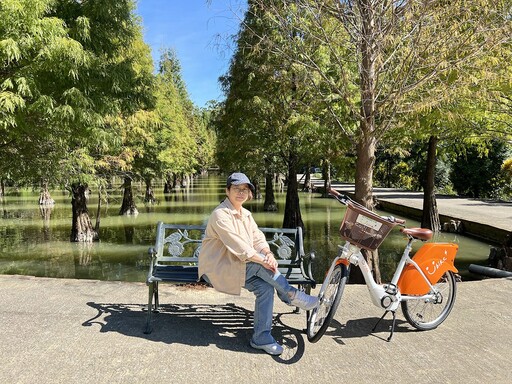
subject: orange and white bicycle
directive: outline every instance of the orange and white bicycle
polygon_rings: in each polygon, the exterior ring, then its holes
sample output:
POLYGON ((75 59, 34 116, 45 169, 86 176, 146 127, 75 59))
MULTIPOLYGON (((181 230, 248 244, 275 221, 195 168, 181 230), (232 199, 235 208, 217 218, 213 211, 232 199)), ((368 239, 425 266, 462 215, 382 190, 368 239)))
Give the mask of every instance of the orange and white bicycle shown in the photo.
POLYGON ((412 244, 417 240, 426 241, 431 239, 433 234, 429 229, 415 228, 404 228, 405 221, 391 216, 387 217, 380 216, 331 188, 328 192, 347 208, 340 229, 340 236, 347 241, 343 246, 339 246, 339 253, 330 266, 319 292, 319 305, 309 313, 307 327, 307 337, 310 342, 316 342, 324 335, 340 303, 349 274, 351 264, 359 266, 369 291, 373 304, 385 310, 384 314, 374 326, 372 333, 387 313, 391 313, 393 321, 388 341, 392 338, 396 320, 396 311, 400 305, 407 321, 414 327, 420 330, 431 330, 440 325, 448 316, 454 304, 456 296, 456 279, 454 275, 458 272, 453 263, 458 249, 457 244, 447 243, 426 243, 411 257, 412 244), (382 285, 376 283, 361 250, 364 249, 372 251, 377 249, 395 225, 402 225, 401 232, 407 236, 408 241, 391 281, 382 285))

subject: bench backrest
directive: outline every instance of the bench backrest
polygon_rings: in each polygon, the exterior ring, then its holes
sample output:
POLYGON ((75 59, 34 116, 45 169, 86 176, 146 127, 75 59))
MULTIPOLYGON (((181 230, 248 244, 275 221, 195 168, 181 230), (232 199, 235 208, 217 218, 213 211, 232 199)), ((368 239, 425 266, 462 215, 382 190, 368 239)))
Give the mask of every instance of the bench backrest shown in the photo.
MULTIPOLYGON (((157 234, 155 247, 156 253, 155 265, 192 265, 197 264, 199 254, 206 227, 199 225, 166 224, 162 222, 158 222, 157 227, 157 234)), ((265 235, 272 251, 279 263, 290 264, 299 264, 304 255, 302 229, 299 227, 295 229, 277 228, 269 228, 261 227, 260 229, 265 235)))

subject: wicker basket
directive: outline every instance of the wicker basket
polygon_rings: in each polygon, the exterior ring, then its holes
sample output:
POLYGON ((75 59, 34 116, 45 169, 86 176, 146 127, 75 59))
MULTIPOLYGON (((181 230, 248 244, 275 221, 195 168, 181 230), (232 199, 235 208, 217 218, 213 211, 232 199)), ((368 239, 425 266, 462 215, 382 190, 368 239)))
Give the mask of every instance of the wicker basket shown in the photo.
POLYGON ((391 230, 396 224, 383 219, 378 215, 364 209, 353 203, 348 203, 346 212, 340 228, 340 234, 342 238, 359 247, 371 251, 375 250, 379 247, 391 230))

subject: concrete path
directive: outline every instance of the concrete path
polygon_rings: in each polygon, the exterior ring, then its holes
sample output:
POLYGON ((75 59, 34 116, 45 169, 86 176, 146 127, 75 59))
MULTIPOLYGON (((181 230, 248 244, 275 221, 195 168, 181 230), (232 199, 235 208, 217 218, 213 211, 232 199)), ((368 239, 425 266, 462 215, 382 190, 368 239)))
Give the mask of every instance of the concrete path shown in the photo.
MULTIPOLYGON (((462 221, 465 229, 469 235, 489 241, 501 244, 507 235, 512 232, 512 202, 484 200, 454 197, 440 195, 436 198, 441 221, 448 221, 452 219, 462 221)), ((386 188, 374 188, 374 195, 383 209, 392 212, 401 212, 413 218, 421 220, 421 214, 423 207, 423 193, 386 188)), ((354 185, 345 183, 333 182, 332 187, 341 192, 348 193, 354 193, 354 185)), ((323 180, 312 180, 315 186, 323 187, 323 180)))
MULTIPOLYGON (((436 199, 440 214, 448 216, 476 221, 510 231, 512 231, 512 202, 473 199, 438 195, 436 199)), ((412 192, 395 190, 383 188, 375 188, 375 194, 379 201, 397 201, 404 205, 421 210, 423 209, 423 193, 419 192, 412 192)))
POLYGON ((272 357, 249 347, 253 296, 246 291, 239 297, 225 295, 208 288, 190 288, 162 285, 161 292, 163 311, 154 317, 152 335, 143 334, 147 287, 141 283, 39 278, 0 275, 0 383, 174 383, 362 383, 465 383, 484 383, 503 384, 512 382, 511 363, 512 339, 512 279, 497 279, 459 283, 456 303, 448 319, 435 331, 419 332, 410 327, 399 311, 396 332, 392 341, 386 342, 388 321, 374 334, 371 329, 383 311, 373 306, 365 286, 347 285, 343 300, 328 333, 318 343, 310 344, 302 331, 306 324, 305 315, 292 313, 291 308, 279 302, 275 303, 276 319, 273 335, 287 347, 282 357, 272 357))

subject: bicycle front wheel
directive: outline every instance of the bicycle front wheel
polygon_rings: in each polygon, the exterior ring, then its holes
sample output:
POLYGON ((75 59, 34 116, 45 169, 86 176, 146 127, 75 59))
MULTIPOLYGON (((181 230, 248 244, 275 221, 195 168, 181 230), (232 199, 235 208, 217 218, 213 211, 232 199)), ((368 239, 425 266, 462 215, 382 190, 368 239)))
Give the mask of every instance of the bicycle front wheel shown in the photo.
POLYGON ((310 342, 317 342, 325 333, 337 309, 341 300, 348 276, 348 270, 344 265, 340 264, 334 268, 330 274, 326 276, 325 281, 319 293, 319 304, 316 308, 312 310, 307 322, 307 337, 310 342))
POLYGON ((441 324, 448 316, 454 304, 456 295, 456 282, 454 273, 451 271, 447 271, 434 286, 437 293, 432 290, 429 294, 433 296, 427 299, 401 301, 401 305, 403 313, 407 321, 414 327, 420 330, 430 330, 435 328, 441 324))

